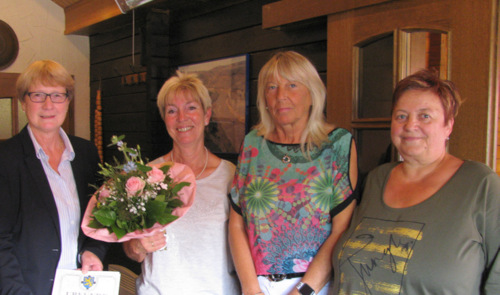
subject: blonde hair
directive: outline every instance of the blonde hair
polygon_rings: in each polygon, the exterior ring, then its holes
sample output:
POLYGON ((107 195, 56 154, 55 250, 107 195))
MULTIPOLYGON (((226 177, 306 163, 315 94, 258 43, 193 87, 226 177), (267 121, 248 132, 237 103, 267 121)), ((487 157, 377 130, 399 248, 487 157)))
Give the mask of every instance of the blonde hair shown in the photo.
POLYGON ((34 62, 25 69, 18 78, 16 83, 16 87, 18 98, 21 102, 24 102, 25 96, 29 90, 30 86, 38 83, 47 86, 61 86, 65 88, 70 101, 74 98, 74 79, 62 65, 52 60, 40 60, 34 62))
POLYGON ((212 105, 212 102, 208 90, 201 80, 197 76, 196 74, 190 73, 184 73, 178 70, 175 75, 168 79, 164 84, 160 90, 157 96, 157 105, 161 116, 164 121, 165 114, 165 106, 170 99, 178 93, 182 91, 189 91, 193 97, 199 101, 202 106, 205 114, 212 105))
POLYGON ((267 137, 275 130, 276 126, 270 114, 266 108, 266 104, 265 93, 266 85, 270 79, 275 79, 279 76, 287 80, 300 83, 306 86, 309 91, 311 99, 311 107, 308 122, 300 140, 301 148, 303 153, 312 151, 316 147, 320 147, 324 142, 328 141, 328 133, 327 126, 324 115, 324 110, 326 98, 326 89, 315 67, 307 58, 296 52, 292 51, 286 51, 275 54, 262 68, 259 74, 258 81, 257 105, 260 115, 260 122, 254 127, 257 131, 258 135, 267 137))

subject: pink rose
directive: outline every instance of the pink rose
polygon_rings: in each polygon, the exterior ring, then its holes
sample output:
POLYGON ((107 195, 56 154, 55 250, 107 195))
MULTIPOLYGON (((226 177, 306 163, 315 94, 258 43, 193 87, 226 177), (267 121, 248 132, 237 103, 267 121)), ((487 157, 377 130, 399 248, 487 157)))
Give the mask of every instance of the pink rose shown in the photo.
POLYGON ((161 182, 165 179, 165 175, 162 170, 159 169, 155 167, 153 167, 153 168, 151 171, 147 172, 148 177, 147 181, 150 183, 156 183, 161 182))
POLYGON ((145 181, 138 177, 132 176, 134 177, 129 178, 126 183, 126 190, 129 196, 134 196, 137 192, 142 191, 142 190, 145 186, 145 181))
POLYGON ((105 187, 99 191, 99 199, 109 198, 107 197, 109 197, 111 193, 109 189, 105 187))

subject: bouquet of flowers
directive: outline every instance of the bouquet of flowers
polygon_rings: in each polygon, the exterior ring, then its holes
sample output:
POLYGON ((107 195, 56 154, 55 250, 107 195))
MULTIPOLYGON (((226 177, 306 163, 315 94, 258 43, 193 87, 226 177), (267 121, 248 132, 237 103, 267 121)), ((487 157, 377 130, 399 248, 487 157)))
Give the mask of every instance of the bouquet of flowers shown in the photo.
POLYGON ((124 136, 112 136, 110 147, 116 145, 125 157, 125 164, 118 163, 114 166, 107 163, 100 165, 100 174, 107 180, 96 192, 89 202, 82 223, 82 230, 88 236, 98 240, 109 242, 123 242, 133 238, 139 238, 151 235, 157 230, 162 230, 170 223, 185 214, 194 201, 195 185, 195 177, 190 168, 178 163, 165 163, 161 165, 145 165, 140 154, 140 147, 130 149, 122 140, 124 136))

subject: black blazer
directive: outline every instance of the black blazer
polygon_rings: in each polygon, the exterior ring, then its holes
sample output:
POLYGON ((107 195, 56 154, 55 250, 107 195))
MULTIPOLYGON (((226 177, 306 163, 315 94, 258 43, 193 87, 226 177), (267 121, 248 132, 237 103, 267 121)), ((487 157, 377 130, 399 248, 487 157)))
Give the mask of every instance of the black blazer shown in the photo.
MULTIPOLYGON (((57 209, 50 186, 40 161, 36 156, 35 150, 26 126, 19 134, 4 142, 0 143, 0 294, 39 294, 50 295, 61 250, 60 229, 57 209)), ((88 141, 74 136, 69 136, 70 140, 75 152, 75 158, 71 163, 80 201, 81 217, 86 208, 88 201, 94 190, 89 184, 96 184, 96 175, 99 159, 95 146, 88 141)), ((80 229, 78 244, 79 253, 84 250, 88 250, 94 253, 103 261, 108 245, 105 243, 93 240, 85 236, 80 229)))

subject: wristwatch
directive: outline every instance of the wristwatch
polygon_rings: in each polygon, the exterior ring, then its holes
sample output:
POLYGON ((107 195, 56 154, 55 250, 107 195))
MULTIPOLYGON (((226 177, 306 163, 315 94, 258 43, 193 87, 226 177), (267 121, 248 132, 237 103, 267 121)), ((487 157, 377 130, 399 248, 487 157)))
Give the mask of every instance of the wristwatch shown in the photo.
POLYGON ((299 282, 296 286, 296 288, 299 292, 302 295, 316 295, 315 291, 307 284, 302 282, 299 282))

